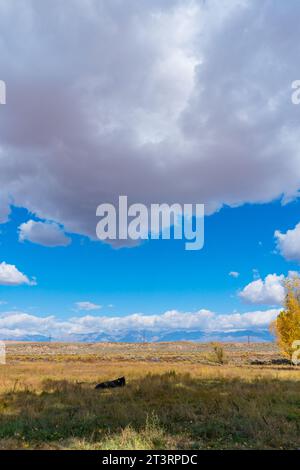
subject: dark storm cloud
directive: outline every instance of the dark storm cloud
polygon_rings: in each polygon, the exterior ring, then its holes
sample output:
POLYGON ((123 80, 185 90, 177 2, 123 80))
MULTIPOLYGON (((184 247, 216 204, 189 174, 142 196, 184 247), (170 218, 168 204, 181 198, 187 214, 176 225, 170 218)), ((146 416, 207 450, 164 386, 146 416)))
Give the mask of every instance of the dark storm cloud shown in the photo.
POLYGON ((6 220, 8 202, 27 208, 41 218, 61 223, 68 231, 95 237, 96 207, 103 202, 115 201, 120 194, 127 194, 131 202, 205 202, 210 213, 225 204, 236 205, 248 202, 266 202, 283 195, 285 200, 295 197, 300 184, 299 126, 300 108, 291 103, 291 82, 299 77, 297 63, 300 51, 298 20, 300 13, 300 2, 228 0, 224 2, 180 0, 84 1, 61 2, 57 0, 0 1, 0 78, 7 82, 7 105, 0 107, 0 181, 1 187, 0 220, 6 220))

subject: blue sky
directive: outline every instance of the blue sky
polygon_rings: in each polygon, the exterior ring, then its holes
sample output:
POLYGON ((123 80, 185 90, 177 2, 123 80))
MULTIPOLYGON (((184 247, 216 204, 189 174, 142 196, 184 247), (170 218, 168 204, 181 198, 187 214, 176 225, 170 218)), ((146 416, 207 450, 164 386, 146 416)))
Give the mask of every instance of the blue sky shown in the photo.
POLYGON ((6 83, 6 103, 0 107, 0 339, 51 335, 65 339, 93 333, 145 328, 154 331, 183 329, 204 331, 265 330, 281 309, 284 299, 284 279, 298 271, 300 259, 299 191, 300 185, 300 107, 291 96, 300 92, 293 84, 299 77, 297 58, 300 53, 299 26, 300 5, 298 1, 228 0, 220 5, 219 0, 131 0, 83 0, 70 3, 53 0, 18 2, 0 1, 0 79, 6 83), (166 240, 152 241, 121 249, 98 241, 96 235, 96 209, 100 203, 116 203, 120 195, 127 195, 129 203, 151 204, 196 203, 205 205, 205 245, 201 251, 185 251, 183 241, 166 240))
POLYGON ((278 201, 269 204, 244 206, 239 208, 225 208, 205 219, 205 247, 200 251, 185 251, 183 241, 165 240, 143 242, 139 247, 115 249, 101 242, 91 241, 86 237, 71 235, 72 243, 65 247, 48 247, 26 241, 19 242, 18 227, 32 217, 27 210, 13 208, 9 222, 2 225, 1 242, 1 253, 6 262, 16 266, 30 278, 36 277, 36 285, 1 286, 1 300, 8 302, 0 306, 2 311, 15 310, 33 315, 48 317, 53 315, 63 320, 84 314, 75 306, 79 302, 90 302, 102 308, 88 311, 88 315, 115 317, 139 313, 147 315, 161 314, 169 310, 185 312, 194 312, 205 309, 222 314, 263 310, 273 306, 258 302, 253 306, 239 297, 239 292, 248 284, 259 277, 263 279, 270 273, 287 275, 288 271, 297 270, 298 264, 284 259, 276 247, 274 235, 276 229, 285 232, 297 224, 300 203, 296 201, 284 206, 278 201), (239 277, 230 277, 229 272, 239 272, 239 277))

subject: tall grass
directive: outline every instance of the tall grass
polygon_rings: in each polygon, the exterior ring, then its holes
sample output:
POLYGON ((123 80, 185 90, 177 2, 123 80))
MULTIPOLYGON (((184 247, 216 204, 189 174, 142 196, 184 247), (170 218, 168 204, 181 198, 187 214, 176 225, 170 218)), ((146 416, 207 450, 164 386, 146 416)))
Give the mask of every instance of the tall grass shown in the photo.
POLYGON ((175 363, 170 371, 168 364, 109 364, 105 365, 78 363, 64 365, 50 364, 24 364, 11 365, 4 376, 4 369, 0 369, 5 379, 2 383, 0 405, 0 448, 144 449, 279 448, 300 448, 300 385, 298 372, 287 368, 276 368, 270 369, 239 367, 190 366, 190 372, 186 372, 187 365, 175 363), (104 391, 94 390, 95 381, 118 376, 120 372, 127 376, 128 386, 122 389, 104 391))

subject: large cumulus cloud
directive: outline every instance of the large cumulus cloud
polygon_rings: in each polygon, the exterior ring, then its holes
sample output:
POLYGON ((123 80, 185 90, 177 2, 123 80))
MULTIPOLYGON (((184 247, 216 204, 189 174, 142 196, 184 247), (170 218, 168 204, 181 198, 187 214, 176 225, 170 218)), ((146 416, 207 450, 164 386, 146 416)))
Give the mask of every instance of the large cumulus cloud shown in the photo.
POLYGON ((0 221, 7 220, 7 202, 27 208, 41 218, 64 225, 67 231, 95 237, 96 207, 101 202, 115 201, 118 195, 126 193, 133 202, 205 202, 210 213, 226 204, 235 205, 251 202, 264 202, 281 196, 286 200, 296 196, 300 183, 300 163, 299 140, 300 108, 291 103, 291 82, 299 77, 297 58, 300 52, 298 20, 300 13, 300 3, 296 0, 284 3, 278 0, 228 0, 221 3, 215 0, 135 0, 127 1, 85 0, 66 2, 56 0, 0 1, 0 62, 1 78, 7 82, 7 104, 0 107, 0 221))

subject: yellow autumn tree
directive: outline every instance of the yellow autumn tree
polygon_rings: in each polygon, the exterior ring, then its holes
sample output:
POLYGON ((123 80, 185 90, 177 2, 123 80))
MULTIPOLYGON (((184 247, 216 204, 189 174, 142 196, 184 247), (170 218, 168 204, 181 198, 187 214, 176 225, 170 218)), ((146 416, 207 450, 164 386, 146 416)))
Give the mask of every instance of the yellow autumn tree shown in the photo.
POLYGON ((279 347, 285 357, 289 358, 291 361, 294 350, 292 346, 295 340, 300 340, 300 279, 297 275, 285 281, 285 286, 286 294, 285 298, 284 309, 279 314, 275 321, 272 323, 271 328, 272 332, 275 333, 279 347))

